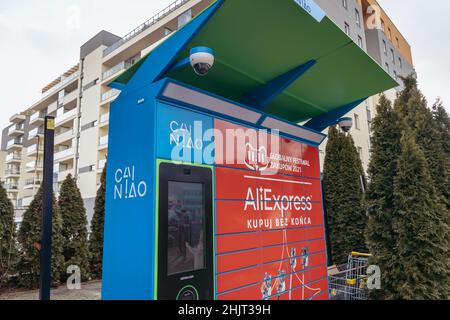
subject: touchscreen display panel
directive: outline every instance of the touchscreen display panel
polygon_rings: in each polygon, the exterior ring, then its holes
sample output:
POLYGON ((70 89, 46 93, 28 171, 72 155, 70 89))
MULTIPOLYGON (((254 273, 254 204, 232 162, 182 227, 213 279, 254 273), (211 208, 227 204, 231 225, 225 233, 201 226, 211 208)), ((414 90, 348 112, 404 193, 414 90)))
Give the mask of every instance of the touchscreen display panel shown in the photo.
POLYGON ((204 185, 199 183, 192 183, 169 181, 168 188, 168 276, 201 270, 205 269, 205 258, 204 242, 205 238, 204 234, 205 230, 205 198, 204 185))

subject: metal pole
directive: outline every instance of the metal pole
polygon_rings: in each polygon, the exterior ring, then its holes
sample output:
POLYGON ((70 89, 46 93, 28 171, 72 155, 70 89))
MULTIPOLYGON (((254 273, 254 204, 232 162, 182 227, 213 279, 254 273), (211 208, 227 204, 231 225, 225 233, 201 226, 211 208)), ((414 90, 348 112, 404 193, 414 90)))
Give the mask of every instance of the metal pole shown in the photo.
POLYGON ((51 261, 52 254, 51 250, 52 244, 52 229, 53 203, 53 177, 54 155, 54 140, 55 118, 46 115, 45 120, 44 145, 43 181, 43 204, 41 238, 40 267, 40 300, 50 300, 51 280, 51 261))

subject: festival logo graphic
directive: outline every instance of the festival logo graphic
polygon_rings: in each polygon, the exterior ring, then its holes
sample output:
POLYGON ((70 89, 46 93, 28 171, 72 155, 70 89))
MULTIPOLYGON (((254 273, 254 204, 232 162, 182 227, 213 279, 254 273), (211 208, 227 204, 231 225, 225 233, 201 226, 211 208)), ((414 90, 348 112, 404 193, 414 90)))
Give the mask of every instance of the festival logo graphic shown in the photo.
POLYGON ((253 171, 259 172, 263 172, 269 167, 270 163, 268 156, 267 148, 263 146, 256 148, 250 143, 246 143, 246 153, 245 164, 247 168, 253 171))

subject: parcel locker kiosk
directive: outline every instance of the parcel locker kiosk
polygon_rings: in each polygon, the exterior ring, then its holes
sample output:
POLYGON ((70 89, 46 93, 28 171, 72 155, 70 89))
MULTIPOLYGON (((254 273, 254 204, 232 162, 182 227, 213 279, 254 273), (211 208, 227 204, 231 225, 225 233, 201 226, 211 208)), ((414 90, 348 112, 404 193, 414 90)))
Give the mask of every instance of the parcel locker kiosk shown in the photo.
POLYGON ((369 96, 396 86, 396 82, 341 31, 312 0, 300 3, 292 0, 220 0, 213 3, 182 28, 170 36, 146 56, 109 85, 122 91, 110 108, 102 293, 102 299, 175 300, 310 300, 328 299, 327 261, 318 146, 326 139, 322 131, 339 120, 369 96), (201 52, 215 55, 214 67, 208 71, 202 64, 194 71, 189 64, 190 53, 202 58, 201 52))

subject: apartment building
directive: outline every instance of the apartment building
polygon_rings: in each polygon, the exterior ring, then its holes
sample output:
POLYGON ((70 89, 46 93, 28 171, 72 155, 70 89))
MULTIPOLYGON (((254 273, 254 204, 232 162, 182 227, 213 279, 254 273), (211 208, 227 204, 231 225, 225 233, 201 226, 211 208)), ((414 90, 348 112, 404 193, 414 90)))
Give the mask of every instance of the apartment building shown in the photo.
MULTIPOLYGON (((414 72, 411 48, 409 44, 402 34, 376 0, 314 0, 339 27, 395 79, 399 82, 400 86, 385 93, 389 99, 394 100, 397 92, 403 88, 400 76, 407 76, 414 72)), ((354 140, 362 161, 364 169, 367 171, 370 159, 370 129, 372 120, 376 115, 376 106, 378 102, 379 94, 366 100, 346 116, 353 118, 354 125, 350 133, 354 140)), ((321 147, 321 164, 323 168, 327 140, 321 147)))
MULTIPOLYGON (((89 218, 92 216, 96 193, 100 180, 101 173, 107 161, 109 113, 110 105, 120 92, 108 86, 112 81, 150 51, 172 33, 181 27, 211 4, 215 0, 178 0, 123 37, 102 31, 80 47, 80 61, 42 89, 42 98, 31 107, 11 117, 9 126, 3 131, 2 148, 6 153, 5 185, 9 196, 19 210, 28 207, 40 184, 42 175, 42 135, 45 114, 56 116, 54 189, 58 192, 61 183, 69 174, 76 175, 89 218)), ((379 20, 380 29, 372 30, 367 23, 371 19, 370 6, 377 5, 376 1, 364 0, 315 0, 327 12, 328 16, 381 65, 387 64, 386 70, 394 77, 409 74, 412 69, 412 60, 409 45, 382 9, 379 20), (390 57, 392 48, 395 58, 390 57), (381 27, 382 20, 385 32, 381 27)), ((349 116, 354 118, 355 125, 352 132, 365 167, 369 164, 370 132, 369 126, 373 113, 376 97, 369 99, 356 108, 349 116)))

